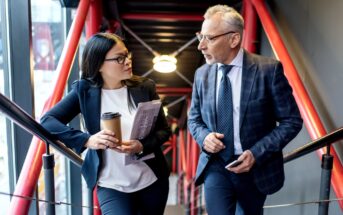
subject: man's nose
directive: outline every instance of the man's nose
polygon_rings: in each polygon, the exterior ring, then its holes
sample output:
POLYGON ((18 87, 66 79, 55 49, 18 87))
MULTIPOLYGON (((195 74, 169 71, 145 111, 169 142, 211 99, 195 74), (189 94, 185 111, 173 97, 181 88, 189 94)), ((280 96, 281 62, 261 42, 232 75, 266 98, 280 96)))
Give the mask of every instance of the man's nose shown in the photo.
POLYGON ((200 39, 198 46, 198 50, 202 50, 206 49, 206 43, 204 43, 204 39, 202 39, 201 41, 200 39))

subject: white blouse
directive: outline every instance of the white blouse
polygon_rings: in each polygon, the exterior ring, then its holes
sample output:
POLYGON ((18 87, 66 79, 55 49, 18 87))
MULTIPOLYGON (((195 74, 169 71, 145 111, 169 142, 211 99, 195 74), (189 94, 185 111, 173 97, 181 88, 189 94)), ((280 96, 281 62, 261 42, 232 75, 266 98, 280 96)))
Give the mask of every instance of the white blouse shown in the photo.
MULTIPOLYGON (((143 161, 135 162, 130 164, 126 164, 125 159, 128 155, 124 153, 120 153, 110 149, 103 150, 102 167, 99 176, 98 185, 102 187, 111 188, 119 191, 128 193, 140 190, 150 185, 155 182, 157 178, 149 166, 143 161)), ((107 112, 119 112, 121 115, 121 120, 122 140, 129 140, 134 118, 136 113, 136 109, 130 110, 128 108, 128 97, 127 87, 121 87, 123 88, 110 90, 104 89, 101 90, 101 114, 107 112)))

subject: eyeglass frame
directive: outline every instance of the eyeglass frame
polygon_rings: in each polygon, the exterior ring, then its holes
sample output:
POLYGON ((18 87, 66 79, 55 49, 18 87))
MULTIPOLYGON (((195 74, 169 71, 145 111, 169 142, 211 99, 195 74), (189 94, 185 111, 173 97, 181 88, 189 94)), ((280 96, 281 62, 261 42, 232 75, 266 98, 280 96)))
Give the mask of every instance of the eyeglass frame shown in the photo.
POLYGON ((210 43, 215 39, 222 36, 229 34, 235 33, 239 33, 235 31, 229 31, 227 32, 222 34, 216 35, 211 37, 210 35, 204 35, 199 32, 197 32, 195 33, 198 40, 200 42, 205 38, 206 41, 210 43))
POLYGON ((125 55, 119 55, 118 57, 112 58, 108 58, 103 61, 115 61, 119 64, 123 65, 125 63, 126 59, 127 59, 131 60, 132 58, 132 53, 130 52, 125 55), (120 60, 121 59, 123 60, 120 60))

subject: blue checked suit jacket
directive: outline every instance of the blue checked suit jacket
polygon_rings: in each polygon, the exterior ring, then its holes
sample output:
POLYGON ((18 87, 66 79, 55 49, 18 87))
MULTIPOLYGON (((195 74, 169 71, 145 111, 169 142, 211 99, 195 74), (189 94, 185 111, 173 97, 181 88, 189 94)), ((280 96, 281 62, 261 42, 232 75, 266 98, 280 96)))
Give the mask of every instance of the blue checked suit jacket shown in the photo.
MULTIPOLYGON (((55 137, 65 143, 67 147, 72 148, 79 154, 86 149, 84 145, 90 136, 100 131, 101 94, 101 87, 95 87, 87 80, 82 79, 73 83, 72 91, 50 110, 41 118, 41 124, 55 137), (82 114, 87 132, 83 132, 72 128, 66 125, 79 114, 82 114)), ((155 153, 155 158, 144 161, 153 171, 158 178, 165 178, 169 176, 169 169, 167 163, 160 147, 163 143, 167 141, 171 133, 170 129, 161 106, 161 109, 155 124, 154 128, 146 138, 140 140, 144 147, 143 156, 151 153, 155 153)), ((88 149, 81 170, 88 187, 93 189, 96 184, 99 171, 102 166, 102 150, 96 150, 88 149)), ((136 106, 140 102, 144 102, 159 99, 156 90, 154 82, 148 79, 136 87, 128 87, 136 106)))
MULTIPOLYGON (((240 107, 240 137, 243 150, 251 150, 256 160, 256 162, 251 170, 253 174, 254 181, 260 191, 265 194, 270 194, 276 192, 283 186, 284 180, 284 176, 282 148, 296 136, 302 127, 302 119, 292 93, 292 89, 283 73, 283 69, 281 63, 273 59, 251 54, 245 51, 244 52, 242 74, 241 96, 240 107)), ((216 131, 216 106, 216 91, 217 64, 211 65, 206 64, 196 70, 192 96, 192 100, 188 120, 188 126, 192 135, 201 148, 203 148, 203 142, 206 136, 211 132, 216 131)), ((196 176, 196 185, 203 183, 203 173, 210 158, 211 154, 202 151, 199 158, 196 176)))

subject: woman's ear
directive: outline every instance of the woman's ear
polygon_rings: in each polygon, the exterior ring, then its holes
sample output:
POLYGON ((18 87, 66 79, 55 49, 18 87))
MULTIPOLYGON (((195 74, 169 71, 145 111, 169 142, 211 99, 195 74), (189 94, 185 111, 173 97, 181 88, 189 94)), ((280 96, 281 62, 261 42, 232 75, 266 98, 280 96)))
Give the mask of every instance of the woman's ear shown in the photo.
POLYGON ((231 48, 235 48, 240 44, 241 38, 241 34, 237 33, 234 33, 231 38, 231 48))

